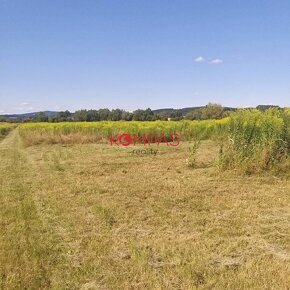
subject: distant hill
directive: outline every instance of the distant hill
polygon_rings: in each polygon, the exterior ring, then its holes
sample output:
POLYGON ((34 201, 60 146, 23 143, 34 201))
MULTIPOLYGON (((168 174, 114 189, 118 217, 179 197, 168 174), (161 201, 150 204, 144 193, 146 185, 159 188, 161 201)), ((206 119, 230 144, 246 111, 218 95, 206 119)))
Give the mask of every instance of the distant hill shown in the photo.
POLYGON ((162 109, 153 110, 152 109, 153 113, 157 114, 164 113, 169 114, 175 112, 181 112, 183 116, 184 115, 187 114, 187 113, 197 109, 200 109, 204 107, 185 107, 187 108, 176 109, 172 108, 168 108, 162 109))
POLYGON ((256 107, 258 110, 265 111, 271 108, 281 108, 279 106, 271 105, 259 105, 256 107))
MULTIPOLYGON (((40 112, 33 112, 29 113, 17 114, 13 114, 1 115, 0 117, 8 118, 13 119, 27 119, 36 117, 40 112)), ((59 113, 60 112, 52 111, 45 111, 43 112, 46 117, 54 116, 57 116, 59 113)))
MULTIPOLYGON (((179 109, 169 108, 162 109, 152 110, 154 114, 169 114, 175 112, 181 113, 183 116, 192 111, 201 109, 205 107, 206 106, 199 106, 197 107, 188 107, 179 109)), ((224 107, 224 110, 227 111, 234 111, 238 109, 236 108, 228 107, 224 107)))

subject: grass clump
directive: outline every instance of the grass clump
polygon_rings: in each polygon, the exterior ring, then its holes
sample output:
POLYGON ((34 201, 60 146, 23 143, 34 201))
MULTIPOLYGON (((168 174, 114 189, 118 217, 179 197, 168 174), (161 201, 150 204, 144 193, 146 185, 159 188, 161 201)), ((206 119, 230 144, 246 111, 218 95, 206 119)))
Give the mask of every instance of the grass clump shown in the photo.
POLYGON ((196 167, 197 152, 200 145, 201 140, 196 140, 198 141, 195 141, 193 145, 189 148, 189 155, 187 159, 186 158, 186 162, 188 166, 193 168, 196 167))
POLYGON ((289 112, 276 109, 270 109, 265 112, 254 110, 239 110, 231 115, 228 124, 226 141, 222 143, 220 154, 220 166, 224 169, 237 169, 249 174, 273 168, 278 165, 285 162, 288 158, 290 150, 290 131, 289 127, 290 121, 290 116, 289 112))

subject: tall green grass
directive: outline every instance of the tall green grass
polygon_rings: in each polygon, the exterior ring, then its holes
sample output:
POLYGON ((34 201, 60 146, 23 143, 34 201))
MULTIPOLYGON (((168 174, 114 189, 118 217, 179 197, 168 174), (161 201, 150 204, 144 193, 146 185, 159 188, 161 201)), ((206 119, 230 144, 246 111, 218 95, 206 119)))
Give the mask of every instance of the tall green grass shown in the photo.
POLYGON ((281 111, 277 109, 270 109, 265 112, 263 112, 256 110, 240 110, 230 115, 226 134, 227 138, 221 148, 220 161, 221 167, 225 169, 237 169, 247 173, 257 172, 273 168, 274 166, 282 163, 288 158, 290 150, 290 115, 289 111, 281 111))

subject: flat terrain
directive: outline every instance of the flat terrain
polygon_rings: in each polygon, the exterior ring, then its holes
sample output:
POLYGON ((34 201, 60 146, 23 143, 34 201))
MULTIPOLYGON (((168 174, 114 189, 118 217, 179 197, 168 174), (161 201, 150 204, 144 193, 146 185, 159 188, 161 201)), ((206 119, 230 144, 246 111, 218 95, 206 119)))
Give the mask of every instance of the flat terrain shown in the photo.
POLYGON ((219 173, 213 163, 219 149, 211 142, 205 141, 200 148, 196 170, 188 167, 186 163, 188 142, 176 148, 159 147, 156 156, 131 154, 132 148, 118 147, 107 144, 60 145, 42 145, 27 147, 23 146, 17 128, 0 143, 0 230, 0 289, 223 289, 290 289, 290 181, 268 175, 239 176, 231 172, 219 173))

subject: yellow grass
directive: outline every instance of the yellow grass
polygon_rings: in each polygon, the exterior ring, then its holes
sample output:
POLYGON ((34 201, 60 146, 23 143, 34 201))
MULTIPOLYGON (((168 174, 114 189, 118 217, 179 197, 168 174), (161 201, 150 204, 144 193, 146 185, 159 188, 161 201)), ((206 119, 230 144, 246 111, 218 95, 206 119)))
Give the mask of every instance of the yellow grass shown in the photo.
POLYGON ((84 143, 107 142, 111 134, 122 133, 135 134, 139 135, 148 134, 163 134, 167 135, 178 132, 182 140, 191 140, 195 138, 202 139, 206 139, 213 136, 222 128, 226 126, 228 122, 228 118, 220 120, 188 121, 167 122, 169 121, 151 121, 145 122, 131 121, 133 122, 119 121, 83 122, 42 123, 29 123, 20 125, 20 133, 26 145, 32 145, 44 143, 53 144, 61 143, 66 144, 84 143))

